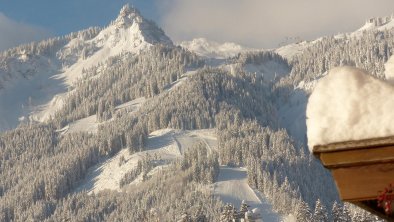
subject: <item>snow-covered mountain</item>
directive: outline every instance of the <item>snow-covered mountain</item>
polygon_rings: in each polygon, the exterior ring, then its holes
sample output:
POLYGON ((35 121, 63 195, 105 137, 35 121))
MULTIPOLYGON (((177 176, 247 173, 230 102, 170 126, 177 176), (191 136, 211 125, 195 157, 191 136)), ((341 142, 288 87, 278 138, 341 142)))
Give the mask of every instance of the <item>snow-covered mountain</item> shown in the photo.
POLYGON ((363 26, 354 32, 351 34, 355 36, 362 34, 364 31, 379 30, 381 31, 390 29, 394 28, 394 15, 390 15, 392 16, 380 17, 374 17, 367 20, 363 26))
MULTIPOLYGON (((160 28, 142 17, 136 9, 125 5, 116 19, 104 28, 92 28, 65 36, 14 48, 0 54, 0 130, 15 128, 18 122, 33 120, 28 126, 24 125, 0 134, 0 200, 6 207, 0 210, 0 220, 8 221, 51 220, 56 221, 81 219, 106 221, 177 221, 181 218, 205 218, 209 221, 218 221, 224 207, 217 199, 242 207, 242 199, 258 209, 266 221, 278 221, 285 215, 291 214, 298 221, 325 221, 310 217, 324 214, 324 206, 330 208, 338 196, 331 177, 306 149, 305 108, 311 91, 331 67, 350 64, 366 69, 374 75, 382 78, 385 64, 394 49, 394 40, 389 30, 369 28, 354 39, 350 34, 323 37, 311 42, 301 42, 270 50, 255 50, 232 43, 222 44, 199 38, 176 47, 160 28), (89 195, 84 191, 91 191, 95 195, 89 195)), ((373 27, 390 27, 387 21, 373 27)), ((345 208, 341 212, 350 217, 349 211, 345 208)))
POLYGON ((257 51, 257 49, 248 48, 235 43, 229 42, 221 43, 203 38, 197 38, 190 41, 184 41, 180 43, 180 46, 189 50, 190 51, 194 52, 198 55, 209 58, 222 59, 235 56, 239 53, 249 51, 257 51))
POLYGON ((89 29, 63 37, 19 47, 4 52, 0 57, 0 130, 10 129, 15 127, 20 120, 31 119, 37 121, 47 121, 62 105, 63 99, 67 96, 67 92, 73 89, 75 81, 82 77, 84 70, 103 64, 111 57, 129 53, 137 54, 155 44, 172 45, 172 42, 156 24, 142 17, 139 11, 126 4, 121 10, 118 17, 106 27, 102 29, 94 28, 89 29))
POLYGON ((68 85, 72 85, 81 75, 83 69, 87 69, 90 67, 95 66, 111 57, 119 55, 122 53, 137 53, 148 48, 154 44, 161 44, 172 45, 172 41, 167 37, 161 29, 157 27, 154 23, 143 18, 137 10, 126 5, 122 8, 118 17, 107 27, 100 31, 97 36, 92 39, 86 40, 78 38, 71 40, 63 49, 58 52, 58 57, 67 64, 63 73, 61 73, 58 77, 65 78, 68 85))

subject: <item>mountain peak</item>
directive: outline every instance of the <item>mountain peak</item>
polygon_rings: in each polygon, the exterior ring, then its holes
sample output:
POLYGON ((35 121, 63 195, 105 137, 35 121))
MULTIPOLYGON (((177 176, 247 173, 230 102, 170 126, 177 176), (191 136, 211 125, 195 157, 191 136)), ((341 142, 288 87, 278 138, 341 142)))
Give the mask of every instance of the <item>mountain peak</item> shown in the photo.
MULTIPOLYGON (((137 42, 146 42, 150 44, 154 44, 159 43, 167 45, 173 45, 172 41, 165 35, 164 31, 157 26, 154 22, 147 19, 142 16, 138 9, 127 4, 122 7, 118 16, 104 32, 106 34, 118 36, 121 32, 126 31, 125 35, 129 36, 125 38, 132 38, 131 42, 134 42, 131 44, 140 44, 137 42), (122 29, 123 31, 118 32, 122 29)), ((118 42, 118 39, 114 40, 118 42)))
POLYGON ((143 19, 140 13, 137 9, 132 6, 131 6, 128 4, 127 4, 122 7, 118 16, 116 20, 115 19, 115 24, 119 27, 128 27, 132 25, 133 23, 134 22, 141 23, 143 19))

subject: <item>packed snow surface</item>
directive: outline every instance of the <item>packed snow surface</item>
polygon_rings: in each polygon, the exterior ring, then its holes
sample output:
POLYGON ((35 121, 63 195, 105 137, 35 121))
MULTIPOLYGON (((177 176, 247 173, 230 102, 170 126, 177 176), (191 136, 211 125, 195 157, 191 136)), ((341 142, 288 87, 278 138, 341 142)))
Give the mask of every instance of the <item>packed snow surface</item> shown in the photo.
POLYGON ((394 120, 393 116, 394 104, 394 100, 390 99, 394 93, 394 86, 388 83, 370 76, 362 70, 350 67, 340 67, 331 70, 328 75, 322 78, 317 84, 309 99, 307 106, 307 125, 308 145, 311 151, 315 145, 328 144, 328 143, 353 140, 390 136, 394 135, 394 120))
MULTIPOLYGON (((188 131, 169 129, 156 130, 150 134, 144 151, 130 154, 127 148, 122 150, 112 157, 104 160, 98 164, 90 168, 85 179, 75 191, 78 192, 84 190, 88 191, 89 193, 102 191, 106 189, 121 191, 120 185, 120 181, 125 174, 136 167, 139 160, 141 160, 147 155, 158 158, 157 161, 164 163, 154 168, 148 175, 152 175, 159 172, 169 161, 173 161, 177 158, 181 158, 184 152, 195 144, 202 142, 206 144, 209 149, 216 149, 217 143, 216 135, 214 129, 188 131), (119 164, 121 157, 125 160, 123 164, 119 164)), ((140 182, 141 178, 137 178, 132 184, 140 182)))
POLYGON ((227 203, 231 203, 238 210, 243 200, 250 206, 250 210, 255 208, 259 209, 263 222, 277 222, 281 221, 280 215, 272 210, 272 206, 270 204, 261 194, 261 193, 249 187, 247 179, 247 170, 244 168, 234 168, 225 166, 221 166, 220 169, 218 181, 214 184, 214 194, 219 197, 222 202, 227 203))

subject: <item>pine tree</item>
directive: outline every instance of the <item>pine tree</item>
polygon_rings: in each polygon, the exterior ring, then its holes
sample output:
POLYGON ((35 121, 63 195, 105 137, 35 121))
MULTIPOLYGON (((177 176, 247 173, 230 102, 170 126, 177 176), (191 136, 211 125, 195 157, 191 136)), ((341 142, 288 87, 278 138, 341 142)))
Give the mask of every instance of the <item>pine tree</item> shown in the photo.
POLYGON ((194 220, 192 221, 197 222, 208 222, 208 220, 201 207, 200 206, 196 213, 194 217, 194 220))
POLYGON ((221 214, 220 218, 220 222, 231 222, 235 221, 237 212, 236 211, 233 205, 229 204, 226 204, 221 214))
POLYGON ((245 213, 248 212, 248 207, 249 207, 251 206, 247 205, 246 201, 244 200, 243 199, 240 207, 239 216, 239 218, 245 218, 245 213))
POLYGON ((186 212, 185 212, 181 215, 180 219, 176 222, 193 222, 193 221, 190 215, 186 212))
POLYGON ((295 213, 296 219, 296 221, 310 221, 312 216, 310 209, 306 203, 304 201, 300 200, 299 204, 297 205, 297 209, 295 213))
POLYGON ((335 201, 333 204, 332 211, 331 210, 332 216, 332 221, 335 222, 342 222, 342 218, 343 210, 341 206, 335 201))
POLYGON ((311 221, 314 222, 328 222, 328 217, 327 212, 325 208, 322 204, 319 198, 316 202, 315 210, 311 221))
POLYGON ((344 204, 340 220, 342 222, 350 222, 352 221, 348 205, 346 204, 344 204))

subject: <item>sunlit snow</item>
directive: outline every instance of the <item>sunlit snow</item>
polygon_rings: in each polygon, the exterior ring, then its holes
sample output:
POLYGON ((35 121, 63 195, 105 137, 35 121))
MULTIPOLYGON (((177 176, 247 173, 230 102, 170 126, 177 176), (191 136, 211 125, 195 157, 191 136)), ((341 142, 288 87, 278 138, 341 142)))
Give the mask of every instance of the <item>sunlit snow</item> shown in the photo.
POLYGON ((386 82, 373 77, 362 70, 350 67, 339 67, 331 70, 328 75, 322 78, 317 84, 308 102, 306 116, 308 141, 308 145, 311 151, 315 145, 344 141, 390 136, 394 134, 394 121, 393 116, 394 102, 391 98, 394 93, 394 86, 386 82))

